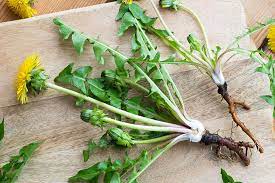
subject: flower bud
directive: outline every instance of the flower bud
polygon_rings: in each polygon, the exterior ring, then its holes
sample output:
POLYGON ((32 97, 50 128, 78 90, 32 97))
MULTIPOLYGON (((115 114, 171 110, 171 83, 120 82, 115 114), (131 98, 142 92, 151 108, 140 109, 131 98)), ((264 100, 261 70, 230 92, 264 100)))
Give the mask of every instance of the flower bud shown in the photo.
POLYGON ((31 93, 35 94, 36 95, 40 93, 42 91, 46 90, 47 88, 45 84, 47 79, 48 79, 48 76, 45 74, 44 69, 40 68, 38 69, 36 69, 31 72, 31 79, 28 84, 28 86, 27 86, 31 93))
POLYGON ((177 0, 159 0, 159 3, 160 7, 165 8, 169 8, 177 10, 178 9, 179 1, 177 0))
POLYGON ((187 38, 187 40, 190 45, 191 50, 193 50, 200 51, 202 48, 200 41, 192 34, 189 34, 187 38))
POLYGON ((104 121, 103 119, 106 115, 102 110, 98 109, 89 110, 91 109, 89 109, 85 109, 81 111, 81 116, 80 114, 81 119, 85 122, 91 123, 93 125, 101 127, 104 125, 104 121))
POLYGON ((108 133, 109 135, 116 144, 119 145, 127 147, 131 147, 133 143, 132 141, 132 137, 126 132, 124 131, 119 128, 110 128, 108 131, 108 133))

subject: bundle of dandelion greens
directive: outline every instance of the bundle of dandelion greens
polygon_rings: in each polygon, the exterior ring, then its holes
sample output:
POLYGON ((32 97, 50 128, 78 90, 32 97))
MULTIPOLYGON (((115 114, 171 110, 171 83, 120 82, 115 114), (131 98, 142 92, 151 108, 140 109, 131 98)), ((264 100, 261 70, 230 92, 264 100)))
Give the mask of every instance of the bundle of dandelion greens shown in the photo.
MULTIPOLYGON (((153 0, 150 1, 160 21, 165 29, 164 30, 155 28, 153 24, 149 25, 144 24, 143 28, 147 31, 154 34, 162 40, 166 44, 173 49, 180 55, 181 59, 179 60, 166 60, 161 63, 164 64, 188 64, 193 66, 203 73, 207 75, 215 84, 218 88, 218 92, 227 103, 229 107, 229 112, 233 120, 251 139, 255 144, 259 152, 263 153, 264 149, 260 143, 253 134, 239 118, 235 109, 239 106, 249 111, 250 107, 246 104, 233 98, 229 93, 227 88, 227 84, 226 80, 223 75, 223 66, 227 61, 231 59, 237 54, 239 54, 238 49, 238 44, 241 39, 254 33, 270 25, 275 24, 275 19, 270 19, 264 23, 260 23, 257 25, 248 29, 248 30, 241 35, 236 38, 223 52, 220 46, 216 46, 216 49, 211 49, 205 29, 201 21, 196 13, 191 9, 185 6, 181 1, 177 0, 160 0, 159 3, 162 8, 169 8, 177 10, 180 9, 187 12, 194 17, 200 28, 203 34, 204 42, 199 40, 191 33, 187 38, 188 43, 190 48, 185 47, 179 40, 172 32, 169 28, 164 20, 161 15, 153 0), (223 60, 224 56, 229 53, 234 53, 225 61, 223 60)), ((121 14, 128 11, 130 5, 121 5, 120 10, 121 14)))
MULTIPOLYGON (((144 151, 135 159, 130 159, 127 155, 123 162, 119 160, 112 161, 108 160, 100 162, 87 169, 79 171, 75 176, 70 178, 69 182, 90 181, 94 181, 98 179, 100 175, 104 174, 107 183, 115 179, 121 179, 128 182, 134 182, 138 176, 163 153, 181 141, 201 142, 207 144, 215 144, 228 147, 230 150, 235 151, 246 165, 249 165, 249 160, 245 153, 245 148, 249 148, 254 147, 247 143, 236 142, 228 138, 223 138, 218 135, 207 132, 199 121, 187 118, 177 111, 169 112, 175 109, 170 109, 167 103, 171 103, 156 85, 154 89, 157 93, 148 93, 156 107, 152 109, 142 105, 135 100, 127 99, 123 98, 117 90, 122 90, 126 92, 124 87, 133 87, 139 90, 146 90, 137 83, 131 83, 128 77, 118 75, 118 68, 114 71, 110 70, 104 71, 102 78, 89 78, 88 76, 92 69, 90 66, 81 67, 73 71, 73 64, 68 65, 55 79, 56 82, 72 85, 76 91, 62 87, 52 83, 47 82, 48 77, 39 63, 39 59, 37 55, 32 55, 25 60, 21 67, 26 69, 24 71, 21 69, 18 75, 18 98, 22 104, 28 102, 28 95, 32 93, 37 94, 49 87, 50 88, 75 97, 81 100, 87 101, 97 106, 92 109, 84 109, 81 113, 81 119, 101 128, 107 128, 104 140, 107 144, 111 142, 121 146, 131 147, 137 144, 151 144, 165 141, 167 145, 152 152, 144 151), (104 111, 98 108, 101 108, 135 121, 135 124, 123 121, 113 118, 104 111), (168 120, 163 122, 157 118, 166 118, 158 114, 159 111, 170 116, 173 123, 168 120), (180 115, 184 121, 180 121, 176 119, 180 115), (120 127, 121 128, 107 126, 107 124, 120 127), (126 131, 126 129, 132 129, 132 131, 126 131), (106 76, 107 73, 111 73, 110 75, 106 76), (133 113, 139 113, 138 115, 133 113)), ((70 32, 71 28, 62 23, 59 19, 55 19, 55 23, 59 24, 65 32, 70 32)), ((83 35, 73 30, 70 34, 75 38, 83 35)), ((120 53, 104 44, 100 42, 103 46, 116 54, 120 53)), ((151 80, 141 68, 140 73, 151 80)), ((118 65, 122 63, 116 60, 118 65)), ((79 43, 79 40, 73 43, 79 43)), ((78 48, 77 44, 73 44, 78 48)), ((95 44, 99 42, 92 42, 95 44)))

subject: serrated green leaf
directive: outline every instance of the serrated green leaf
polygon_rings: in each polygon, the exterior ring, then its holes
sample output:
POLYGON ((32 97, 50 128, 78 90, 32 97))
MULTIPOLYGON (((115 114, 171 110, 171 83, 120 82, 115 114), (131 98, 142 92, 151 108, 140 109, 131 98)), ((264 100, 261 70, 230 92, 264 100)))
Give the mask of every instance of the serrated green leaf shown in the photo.
POLYGON ((120 69, 122 71, 126 69, 124 69, 125 63, 128 61, 126 60, 120 56, 118 55, 113 55, 115 62, 116 65, 119 71, 120 69))
POLYGON ((200 52, 198 51, 202 50, 202 45, 200 41, 192 34, 189 34, 187 38, 188 44, 189 42, 191 52, 194 50, 200 52))
POLYGON ((122 167, 123 170, 125 170, 131 167, 135 164, 136 160, 132 160, 126 152, 125 158, 124 156, 124 161, 122 167))
POLYGON ((178 45, 178 43, 171 38, 166 30, 157 29, 152 27, 147 27, 148 31, 154 34, 160 38, 161 39, 165 40, 166 44, 168 44, 170 47, 175 48, 179 48, 180 50, 180 45, 178 45))
POLYGON ((121 182, 120 175, 118 172, 114 172, 112 175, 110 182, 111 183, 120 183, 121 182))
POLYGON ((72 36, 72 39, 73 45, 75 49, 79 55, 82 53, 83 53, 84 47, 84 45, 87 39, 88 38, 80 33, 76 32, 74 32, 72 36))
POLYGON ((138 130, 130 130, 129 133, 134 139, 144 140, 156 138, 166 135, 170 134, 169 133, 165 132, 158 132, 152 131, 142 132, 138 130))
POLYGON ((150 161, 149 156, 147 151, 144 151, 140 162, 140 168, 138 169, 143 169, 147 166, 150 161))
POLYGON ((130 174, 129 179, 130 180, 134 181, 137 179, 132 179, 137 176, 137 171, 136 167, 134 167, 130 174))
POLYGON ((275 105, 275 103, 272 96, 268 95, 264 95, 259 97, 261 98, 267 102, 269 104, 273 106, 275 105))
POLYGON ((127 11, 128 12, 129 7, 128 6, 127 4, 122 3, 120 6, 118 13, 116 16, 116 20, 120 20, 124 15, 127 11))
POLYGON ((140 19, 141 19, 142 15, 143 17, 144 15, 143 11, 140 6, 134 3, 133 3, 129 5, 129 9, 131 13, 132 13, 135 18, 140 19))
POLYGON ((85 78, 89 76, 89 75, 92 71, 92 67, 90 66, 85 66, 81 67, 77 69, 73 72, 73 75, 76 77, 85 78))
POLYGON ((138 39, 136 39, 140 45, 140 53, 142 58, 144 59, 151 58, 151 53, 146 44, 140 31, 141 30, 137 30, 136 33, 136 38, 138 39))
POLYGON ((133 53, 137 52, 140 48, 140 46, 137 40, 135 32, 132 36, 131 41, 131 50, 133 53))
POLYGON ((155 70, 152 75, 152 79, 155 81, 161 81, 163 79, 162 72, 161 74, 160 70, 155 70))
POLYGON ((105 172, 104 179, 104 183, 110 183, 112 177, 114 173, 115 172, 107 172, 106 174, 105 172))
POLYGON ((86 82, 86 77, 88 77, 92 70, 92 67, 88 66, 81 67, 72 72, 72 69, 74 64, 72 63, 71 63, 59 73, 59 75, 53 80, 56 82, 58 82, 64 84, 70 84, 77 88, 78 89, 84 94, 87 95, 88 93, 85 82, 86 82))
POLYGON ((97 148, 97 144, 92 140, 91 139, 88 143, 88 149, 84 150, 83 151, 83 158, 84 162, 88 161, 89 158, 91 153, 93 153, 93 151, 97 148))
POLYGON ((136 70, 135 71, 135 82, 137 82, 143 79, 144 79, 144 75, 143 75, 139 72, 136 70))
POLYGON ((5 164, 4 166, 0 168, 0 182, 7 183, 14 183, 18 178, 24 166, 28 161, 38 147, 39 147, 40 143, 35 142, 27 145, 21 148, 18 155, 16 156, 12 156, 10 159, 9 163, 5 164))
POLYGON ((107 102, 105 101, 109 101, 109 99, 107 94, 104 88, 104 84, 103 84, 101 79, 99 78, 95 78, 97 79, 88 79, 87 82, 89 86, 89 90, 90 90, 92 94, 99 98, 101 100, 107 102))
POLYGON ((115 107, 121 109, 122 101, 121 99, 113 96, 110 96, 110 104, 115 107))
POLYGON ((138 96, 134 97, 131 97, 133 98, 127 100, 126 102, 125 100, 126 107, 126 111, 131 113, 134 114, 138 115, 139 113, 139 109, 137 108, 141 108, 140 106, 141 100, 142 98, 138 96))
POLYGON ((62 70, 59 74, 54 80, 55 82, 59 82, 65 84, 70 84, 72 81, 72 69, 74 64, 72 63, 70 64, 62 70))
POLYGON ((153 25, 156 19, 155 18, 151 18, 144 14, 144 10, 138 5, 134 3, 133 3, 129 5, 129 9, 132 14, 135 18, 140 19, 142 23, 149 26, 153 25))
POLYGON ((100 139, 99 139, 97 143, 93 140, 92 139, 88 142, 88 146, 86 150, 83 150, 83 156, 84 162, 89 161, 87 160, 91 157, 90 156, 95 150, 100 149, 104 149, 108 147, 108 146, 113 144, 111 144, 111 140, 112 139, 108 138, 108 134, 106 133, 102 135, 100 139))
POLYGON ((104 183, 119 183, 120 181, 120 176, 119 171, 123 169, 123 165, 120 160, 115 160, 112 164, 111 159, 109 159, 106 161, 99 162, 90 167, 86 169, 81 170, 74 176, 69 179, 69 182, 86 182, 88 183, 93 182, 93 183, 98 181, 100 175, 101 175, 105 174, 104 179, 104 183))
POLYGON ((72 85, 81 90, 81 92, 85 94, 86 96, 88 93, 88 92, 86 88, 85 82, 86 80, 85 78, 77 77, 76 78, 73 74, 72 81, 72 85))
POLYGON ((73 31, 70 27, 64 26, 62 21, 58 18, 54 18, 56 19, 53 19, 53 22, 57 25, 59 26, 59 30, 60 34, 64 40, 68 39, 71 35, 73 32, 73 31))
POLYGON ((110 139, 109 141, 108 137, 106 132, 99 140, 97 145, 99 146, 97 147, 103 148, 107 148, 108 146, 109 144, 110 146, 110 139))
POLYGON ((86 82, 86 78, 88 77, 92 70, 92 67, 88 66, 83 66, 85 67, 81 67, 77 69, 73 72, 72 84, 79 89, 85 94, 87 95, 88 93, 85 82, 86 82))
POLYGON ((267 69, 269 68, 267 68, 263 65, 258 67, 257 67, 255 71, 258 72, 264 73, 265 74, 269 74, 270 71, 267 69))
POLYGON ((98 163, 94 165, 93 166, 86 169, 81 170, 74 176, 70 178, 69 177, 69 182, 73 183, 76 182, 82 182, 80 181, 87 182, 92 181, 93 179, 98 177, 101 173, 101 171, 99 167, 100 166, 102 166, 102 163, 103 163, 108 164, 105 162, 101 162, 101 163, 98 163))
POLYGON ((235 40, 227 47, 230 48, 235 45, 243 38, 256 32, 261 30, 266 27, 272 24, 275 24, 275 19, 273 18, 269 19, 266 22, 262 23, 258 23, 254 26, 250 27, 243 33, 235 38, 235 40))
POLYGON ((110 97, 119 98, 121 97, 121 93, 117 90, 113 88, 109 88, 107 91, 107 95, 110 97))
POLYGON ((133 17, 131 13, 127 12, 126 12, 121 20, 121 22, 118 33, 118 36, 122 36, 126 30, 127 30, 131 27, 134 26, 135 22, 135 18, 133 17))
POLYGON ((104 58, 103 57, 104 52, 107 51, 107 47, 103 46, 103 45, 96 42, 96 43, 93 44, 93 49, 96 59, 100 64, 104 64, 105 62, 104 58))
POLYGON ((73 31, 73 30, 68 27, 67 27, 63 25, 61 25, 59 30, 61 35, 62 35, 63 39, 66 40, 67 39, 72 35, 73 31))
POLYGON ((218 61, 218 57, 221 50, 221 47, 220 46, 216 46, 216 50, 212 50, 213 54, 214 52, 214 57, 213 62, 216 62, 217 59, 218 61))
POLYGON ((0 124, 0 143, 1 141, 4 137, 4 130, 5 132, 4 127, 4 118, 3 118, 1 123, 0 124))
POLYGON ((20 149, 19 154, 19 155, 24 157, 25 160, 28 160, 34 152, 39 146, 41 143, 36 142, 34 143, 28 144, 28 145, 23 147, 23 148, 20 149))
POLYGON ((238 183, 236 182, 235 182, 233 178, 229 175, 227 173, 225 170, 221 169, 221 172, 223 183, 238 183))
POLYGON ((127 108, 132 110, 133 112, 138 113, 142 113, 145 117, 159 119, 159 120, 163 120, 164 118, 162 116, 158 115, 154 109, 155 108, 149 107, 145 107, 141 106, 140 102, 138 103, 137 103, 134 101, 125 100, 123 103, 126 107, 127 110, 127 108))
POLYGON ((119 96, 115 96, 120 98, 122 95, 123 94, 127 94, 128 92, 128 87, 125 81, 125 79, 129 79, 129 75, 128 70, 120 70, 116 69, 118 70, 104 70, 101 75, 103 80, 104 80, 105 87, 110 89, 117 90, 120 94, 119 96))

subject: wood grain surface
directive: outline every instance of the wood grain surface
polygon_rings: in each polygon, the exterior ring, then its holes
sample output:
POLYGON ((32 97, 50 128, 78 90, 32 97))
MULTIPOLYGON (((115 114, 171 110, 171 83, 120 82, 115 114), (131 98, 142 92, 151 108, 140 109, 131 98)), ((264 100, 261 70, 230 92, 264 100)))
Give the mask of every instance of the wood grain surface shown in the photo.
MULTIPOLYGON (((81 65, 91 64, 95 66, 93 76, 98 75, 103 68, 112 67, 112 62, 106 54, 107 63, 105 67, 96 65, 88 45, 85 49, 85 54, 80 57, 76 54, 70 42, 63 42, 59 37, 57 28, 53 25, 52 20, 56 16, 60 17, 66 22, 77 27, 84 32, 105 41, 113 47, 117 47, 125 53, 130 54, 129 35, 117 37, 118 24, 113 20, 119 7, 114 2, 101 5, 36 17, 24 20, 2 23, 0 27, 0 116, 5 116, 6 126, 6 135, 3 142, 0 146, 0 164, 8 160, 9 156, 16 154, 19 148, 35 140, 45 141, 22 172, 18 182, 23 183, 63 183, 77 171, 109 156, 113 159, 119 157, 122 151, 111 149, 110 151, 98 152, 85 164, 82 159, 82 151, 85 147, 88 140, 92 138, 98 138, 103 132, 99 129, 82 122, 79 118, 79 108, 74 107, 74 98, 67 96, 62 96, 54 91, 49 90, 36 98, 32 98, 30 103, 25 105, 18 105, 15 99, 14 80, 18 67, 25 56, 35 52, 41 55, 42 63, 45 67, 52 80, 63 67, 72 62, 81 65)), ((257 64, 247 60, 233 61, 228 63, 225 69, 231 95, 246 101, 252 106, 251 111, 238 111, 241 117, 264 145, 265 154, 258 154, 256 150, 252 150, 251 164, 248 168, 237 162, 230 162, 216 158, 212 149, 199 144, 185 142, 179 144, 159 159, 141 178, 141 182, 182 183, 220 182, 219 168, 225 168, 238 179, 244 182, 257 183, 261 182, 272 183, 274 179, 275 159, 275 143, 272 139, 271 131, 272 113, 271 109, 259 96, 268 93, 267 79, 263 75, 254 72, 257 64)), ((230 116, 227 111, 227 106, 217 93, 217 89, 209 79, 190 67, 175 66, 169 68, 186 102, 188 113, 193 117, 202 121, 206 128, 213 132, 219 131, 221 135, 229 136, 232 125, 230 116)), ((207 0, 209 7, 207 13, 203 4, 205 0, 189 0, 185 2, 200 14, 209 36, 211 45, 226 45, 247 26, 244 10, 239 0, 207 0)), ((178 37, 182 40, 191 32, 201 36, 198 28, 190 17, 181 12, 172 15, 169 11, 161 11, 165 19, 178 37)), ((238 140, 249 140, 238 128, 234 128, 233 137, 238 140)), ((155 40, 164 58, 171 51, 155 40)), ((242 47, 253 47, 249 39, 245 39, 241 44, 242 47)), ((130 150, 130 155, 134 157, 143 147, 130 150)), ((150 5, 143 1, 141 5, 151 13, 150 5)))
MULTIPOLYGON (((260 22, 266 20, 266 18, 275 17, 275 0, 241 0, 246 12, 248 26, 253 26, 256 22, 260 22)), ((35 8, 39 11, 39 15, 44 14, 61 11, 88 6, 109 2, 114 0, 79 0, 75 1, 59 0, 58 1, 52 0, 38 0, 35 4, 35 8)), ((0 22, 11 21, 19 18, 9 10, 5 4, 6 0, 0 0, 0 22)), ((252 36, 252 38, 255 43, 258 48, 266 36, 267 32, 268 31, 264 30, 259 32, 252 36)))
MULTIPOLYGON (((105 3, 109 0, 70 0, 72 1, 64 0, 37 0, 35 3, 34 8, 37 9, 39 15, 62 11, 71 9, 89 6, 99 4, 105 3)), ((2 22, 14 20, 19 19, 13 12, 12 13, 8 7, 7 8, 6 1, 8 0, 0 0, 0 22, 2 22)))

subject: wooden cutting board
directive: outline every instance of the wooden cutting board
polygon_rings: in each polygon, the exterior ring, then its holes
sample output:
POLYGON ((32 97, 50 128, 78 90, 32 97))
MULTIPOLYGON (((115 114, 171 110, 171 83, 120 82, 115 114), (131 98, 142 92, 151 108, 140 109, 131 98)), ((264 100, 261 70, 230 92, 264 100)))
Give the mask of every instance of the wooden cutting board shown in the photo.
MULTIPOLYGON (((68 63, 75 62, 77 66, 91 64, 95 66, 93 75, 98 75, 103 68, 112 67, 111 59, 104 67, 97 65, 87 46, 84 55, 78 56, 73 49, 70 42, 63 42, 59 37, 57 27, 52 24, 53 17, 60 17, 66 22, 76 27, 87 34, 100 39, 130 55, 129 36, 117 37, 118 24, 114 19, 119 7, 115 2, 106 4, 35 17, 30 19, 4 23, 0 24, 0 116, 5 116, 6 126, 6 134, 3 142, 0 146, 0 163, 7 161, 10 155, 16 154, 19 148, 35 140, 45 141, 24 169, 18 181, 24 183, 60 183, 65 181, 79 170, 107 157, 117 158, 123 152, 118 150, 99 151, 85 164, 82 159, 82 151, 86 146, 87 141, 92 138, 97 138, 102 134, 101 130, 84 123, 79 118, 79 108, 74 107, 74 99, 49 90, 42 95, 31 100, 30 104, 18 105, 15 99, 14 80, 19 65, 26 56, 36 52, 41 55, 42 62, 52 80, 68 63)), ((275 164, 275 143, 271 139, 271 108, 258 97, 269 92, 266 78, 262 75, 254 72, 257 64, 248 60, 238 59, 227 64, 225 73, 231 94, 250 103, 252 111, 239 111, 240 116, 265 146, 265 154, 259 154, 253 149, 250 167, 245 167, 238 162, 230 162, 216 158, 213 151, 203 145, 186 142, 179 144, 163 156, 149 168, 147 172, 140 178, 141 182, 167 182, 171 183, 194 182, 221 182, 219 171, 223 167, 238 179, 244 182, 256 183, 263 182, 268 183, 273 181, 275 164)), ((207 128, 213 132, 218 130, 221 135, 230 135, 231 119, 227 111, 227 105, 222 101, 210 79, 189 67, 183 66, 175 66, 169 68, 184 97, 189 114, 193 117, 202 121, 207 128)), ((237 0, 189 0, 185 3, 197 12, 205 26, 212 46, 218 44, 224 47, 246 28, 246 21, 241 3, 237 0), (209 8, 205 9, 206 2, 209 8)), ((187 35, 191 32, 201 37, 198 27, 188 15, 182 12, 172 13, 168 11, 162 11, 164 18, 175 33, 184 43, 187 35)), ((233 138, 240 140, 248 140, 238 128, 234 130, 233 138)), ((171 51, 155 39, 163 56, 167 56, 171 51)), ((141 1, 142 6, 153 16, 154 14, 149 2, 141 1)), ((249 39, 245 39, 241 44, 244 48, 253 47, 249 39)), ((136 148, 130 152, 134 157, 141 148, 136 148)))

